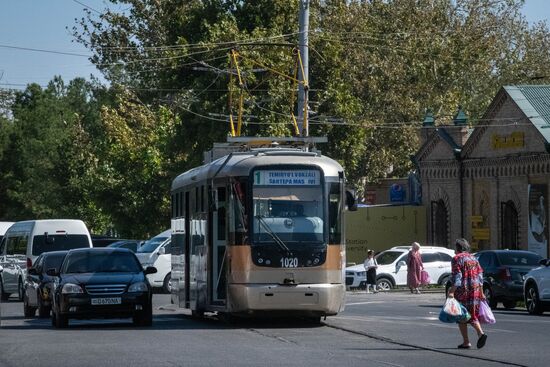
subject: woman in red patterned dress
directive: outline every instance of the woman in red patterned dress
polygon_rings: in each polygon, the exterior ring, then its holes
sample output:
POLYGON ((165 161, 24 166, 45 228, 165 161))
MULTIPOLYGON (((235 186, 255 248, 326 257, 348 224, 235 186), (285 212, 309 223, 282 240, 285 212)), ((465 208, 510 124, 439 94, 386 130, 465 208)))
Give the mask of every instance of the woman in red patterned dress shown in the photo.
MULTIPOLYGON (((478 350, 486 344, 487 336, 482 329, 478 319, 480 302, 485 298, 483 291, 483 270, 475 257, 470 254, 470 244, 464 239, 457 239, 455 245, 455 256, 452 260, 452 274, 451 279, 452 285, 449 290, 448 297, 455 297, 461 304, 465 306, 471 315, 471 319, 468 321, 476 331, 478 336, 477 346, 478 350)), ((460 332, 463 338, 463 343, 457 347, 461 349, 466 349, 471 347, 468 337, 467 323, 463 322, 458 324, 460 332)))

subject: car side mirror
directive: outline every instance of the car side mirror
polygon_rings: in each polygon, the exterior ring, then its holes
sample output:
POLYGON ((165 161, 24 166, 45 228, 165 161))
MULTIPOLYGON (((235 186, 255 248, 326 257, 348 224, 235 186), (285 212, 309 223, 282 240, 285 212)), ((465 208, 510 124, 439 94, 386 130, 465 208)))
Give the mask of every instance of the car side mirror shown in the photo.
POLYGON ((144 271, 144 273, 145 275, 157 273, 157 269, 156 267, 152 267, 151 266, 147 267, 144 271))
POLYGON ((49 276, 56 277, 54 276, 59 276, 60 273, 59 272, 56 268, 49 268, 48 270, 47 268, 46 274, 49 276))
POLYGON ((404 261, 400 261, 397 263, 397 267, 399 268, 405 266, 406 266, 406 262, 404 261))
POLYGON ((27 273, 30 275, 38 275, 38 272, 36 268, 32 267, 28 269, 27 268, 27 273))
POLYGON ((165 247, 160 247, 162 248, 159 248, 158 253, 159 255, 163 255, 167 252, 166 251, 165 247))
POLYGON ((3 272, 3 268, 0 264, 0 273, 3 272))

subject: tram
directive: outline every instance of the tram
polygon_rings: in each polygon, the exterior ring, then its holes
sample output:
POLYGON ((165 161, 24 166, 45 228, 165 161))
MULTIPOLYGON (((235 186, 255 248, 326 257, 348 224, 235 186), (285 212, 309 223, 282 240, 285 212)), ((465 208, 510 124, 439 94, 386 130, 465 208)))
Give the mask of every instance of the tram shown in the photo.
POLYGON ((177 176, 173 181, 171 189, 172 231, 172 302, 178 307, 190 310, 193 315, 201 316, 206 312, 215 312, 227 316, 296 316, 316 320, 336 314, 345 308, 345 255, 343 215, 344 207, 356 208, 353 195, 345 191, 344 169, 337 162, 318 153, 298 148, 278 148, 252 148, 245 151, 233 152, 177 176))

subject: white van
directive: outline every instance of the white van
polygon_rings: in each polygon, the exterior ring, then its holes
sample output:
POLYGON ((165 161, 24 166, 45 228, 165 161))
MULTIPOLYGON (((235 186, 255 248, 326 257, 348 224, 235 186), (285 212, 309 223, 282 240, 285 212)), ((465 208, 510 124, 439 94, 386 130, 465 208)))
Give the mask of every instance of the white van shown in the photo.
POLYGON ((136 252, 136 254, 143 267, 152 266, 157 269, 157 273, 146 275, 152 287, 162 287, 166 293, 171 293, 171 230, 166 230, 143 243, 136 252))
POLYGON ((0 264, 3 268, 0 284, 0 296, 5 301, 13 292, 18 294, 19 300, 23 301, 24 289, 23 281, 26 277, 26 268, 31 267, 36 259, 41 253, 45 252, 87 247, 92 247, 92 241, 87 227, 81 220, 59 219, 35 220, 16 222, 7 230, 0 244, 0 264))

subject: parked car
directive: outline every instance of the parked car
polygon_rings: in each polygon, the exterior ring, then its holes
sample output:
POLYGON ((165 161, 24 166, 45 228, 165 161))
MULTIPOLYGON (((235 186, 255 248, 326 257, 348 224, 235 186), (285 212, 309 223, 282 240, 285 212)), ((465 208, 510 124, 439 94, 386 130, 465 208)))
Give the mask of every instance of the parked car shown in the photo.
POLYGON ((523 286, 523 278, 529 271, 538 266, 542 256, 532 252, 521 250, 486 250, 475 253, 475 255, 483 269, 484 279, 484 291, 487 302, 491 308, 496 308, 500 301, 507 310, 516 307, 517 301, 521 301, 524 297, 523 286))
MULTIPOLYGON (((406 262, 410 246, 397 246, 377 254, 375 258, 378 264, 377 273, 377 285, 380 290, 388 290, 394 287, 399 286, 406 285, 407 281, 407 267, 406 262)), ((454 254, 454 250, 442 247, 430 246, 423 246, 421 249, 421 255, 425 270, 427 271, 431 279, 431 284, 437 284, 444 285, 450 277, 451 271, 451 261, 454 254)), ((346 268, 346 285, 350 288, 365 288, 366 274, 363 264, 351 266, 346 268)))
POLYGON ((136 251, 136 254, 143 267, 152 266, 157 269, 157 273, 148 275, 148 279, 153 287, 161 287, 167 293, 171 293, 171 230, 167 230, 144 242, 142 246, 136 251))
POLYGON ((24 291, 24 280, 26 276, 26 269, 31 267, 38 256, 44 252, 67 250, 75 248, 92 247, 90 235, 86 226, 81 220, 65 219, 50 219, 46 220, 35 220, 16 222, 7 230, 0 244, 0 263, 4 269, 1 286, 1 297, 5 300, 13 293, 17 293, 19 301, 23 301, 24 291))
POLYGON ((25 317, 34 317, 37 309, 40 318, 50 317, 51 303, 51 296, 55 278, 46 274, 46 270, 55 268, 58 272, 64 258, 68 251, 54 251, 41 254, 36 260, 33 266, 27 269, 27 275, 25 280, 23 306, 25 317))
POLYGON ((134 240, 122 240, 111 243, 107 247, 121 248, 125 248, 135 253, 139 248, 143 242, 144 241, 134 240))
POLYGON ((52 325, 59 329, 67 327, 70 319, 117 318, 132 317, 134 324, 144 326, 152 326, 152 289, 145 275, 157 272, 154 267, 149 267, 144 270, 134 253, 126 249, 108 248, 94 248, 92 249, 78 249, 69 251, 66 255, 59 271, 54 268, 46 270, 48 275, 58 277, 53 295, 52 314, 52 325))
POLYGON ((541 259, 539 262, 539 266, 533 269, 524 276, 524 283, 523 288, 525 304, 528 312, 531 314, 541 314, 546 311, 550 311, 550 259, 541 259))

